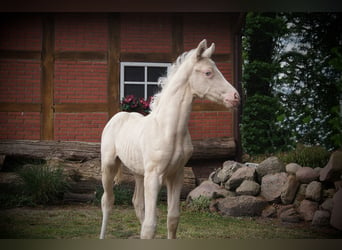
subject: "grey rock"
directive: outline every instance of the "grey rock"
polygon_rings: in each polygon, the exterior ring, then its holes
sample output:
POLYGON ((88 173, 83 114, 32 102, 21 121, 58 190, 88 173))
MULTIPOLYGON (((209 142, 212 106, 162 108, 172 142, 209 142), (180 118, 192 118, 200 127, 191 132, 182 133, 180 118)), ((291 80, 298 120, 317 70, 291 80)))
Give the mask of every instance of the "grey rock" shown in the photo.
POLYGON ((266 207, 262 212, 261 216, 264 218, 273 218, 277 217, 277 210, 274 206, 270 205, 266 207))
POLYGON ((280 201, 280 197, 283 190, 283 187, 287 180, 287 174, 284 172, 281 173, 269 174, 263 177, 262 180, 261 187, 261 191, 260 195, 270 202, 279 203, 280 201))
POLYGON ((219 199, 217 203, 217 207, 220 213, 225 216, 260 216, 263 210, 268 204, 264 199, 260 197, 248 196, 243 195, 241 196, 231 197, 227 197, 223 199, 219 199))
POLYGON ((299 164, 295 163, 290 163, 286 165, 285 168, 287 173, 289 174, 293 174, 295 175, 299 168, 300 170, 301 166, 299 164))
POLYGON ((257 176, 259 183, 262 179, 262 177, 268 174, 278 173, 283 172, 285 172, 285 167, 283 163, 283 162, 280 161, 279 158, 273 156, 271 157, 270 157, 261 162, 256 169, 257 173, 257 176))
POLYGON ((298 206, 298 211, 302 218, 306 221, 312 221, 313 217, 315 213, 318 209, 318 203, 313 201, 305 200, 303 200, 300 204, 299 208, 298 206))
POLYGON ((295 197, 300 184, 297 180, 295 175, 289 174, 281 192, 281 200, 283 204, 291 204, 293 201, 295 197))
POLYGON ((234 172, 238 170, 239 168, 244 167, 244 165, 240 163, 233 161, 227 161, 225 162, 224 163, 222 169, 218 171, 216 176, 219 183, 224 183, 232 176, 234 172))
POLYGON ((320 181, 324 181, 328 180, 333 181, 340 179, 340 177, 342 173, 342 151, 336 151, 332 153, 327 164, 320 172, 320 181))
POLYGON ((294 203, 294 204, 299 206, 300 202, 304 200, 305 198, 306 189, 308 184, 300 184, 299 188, 298 188, 294 203))
POLYGON ((241 167, 235 171, 227 182, 226 181, 225 188, 228 190, 234 190, 241 185, 241 183, 245 180, 255 181, 255 175, 256 171, 255 168, 245 167, 241 167))
POLYGON ((309 183, 306 189, 305 196, 306 199, 315 201, 319 202, 321 200, 322 188, 322 184, 320 182, 316 181, 313 181, 309 183))
POLYGON ((342 212, 341 214, 342 208, 342 189, 339 189, 335 194, 333 198, 333 208, 331 214, 330 223, 331 225, 339 230, 342 230, 342 212))
POLYGON ((201 196, 207 197, 211 199, 213 198, 217 198, 219 196, 225 197, 229 195, 229 191, 228 191, 216 184, 210 181, 203 181, 200 185, 191 191, 188 195, 186 200, 189 202, 201 196))
POLYGON ((319 176, 318 172, 313 169, 309 167, 303 167, 299 169, 298 170, 296 173, 297 180, 301 183, 307 184, 315 180, 317 180, 319 176))
POLYGON ((322 210, 325 210, 330 212, 331 214, 333 207, 333 198, 328 198, 318 207, 322 210))
POLYGON ((240 186, 236 189, 236 194, 239 195, 247 195, 256 196, 260 193, 260 189, 261 189, 260 185, 254 181, 246 180, 244 180, 240 186))
POLYGON ((314 215, 312 221, 312 225, 315 226, 328 226, 330 223, 330 213, 328 211, 322 210, 317 210, 314 215))
POLYGON ((287 209, 281 213, 279 217, 283 222, 296 223, 300 222, 301 218, 298 212, 292 207, 288 209, 287 209))
POLYGON ((334 194, 336 193, 336 189, 332 188, 328 188, 330 189, 323 189, 322 194, 323 199, 333 198, 334 194))

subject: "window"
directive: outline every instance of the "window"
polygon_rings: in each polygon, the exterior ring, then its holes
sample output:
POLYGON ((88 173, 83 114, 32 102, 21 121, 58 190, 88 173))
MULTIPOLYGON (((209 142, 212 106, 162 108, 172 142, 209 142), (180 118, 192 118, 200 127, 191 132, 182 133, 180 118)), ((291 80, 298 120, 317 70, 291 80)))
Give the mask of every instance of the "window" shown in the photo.
POLYGON ((158 79, 162 76, 166 76, 168 67, 172 64, 168 63, 140 63, 126 62, 122 62, 121 64, 120 95, 120 100, 125 96, 129 95, 133 95, 137 97, 142 97, 147 99, 152 96, 160 90, 158 86, 158 79))

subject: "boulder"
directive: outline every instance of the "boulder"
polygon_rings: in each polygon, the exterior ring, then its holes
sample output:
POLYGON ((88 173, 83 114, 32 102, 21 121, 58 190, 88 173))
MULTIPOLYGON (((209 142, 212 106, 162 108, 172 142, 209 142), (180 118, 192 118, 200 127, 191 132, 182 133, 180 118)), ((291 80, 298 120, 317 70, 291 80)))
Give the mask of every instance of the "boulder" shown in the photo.
POLYGON ((313 169, 309 167, 303 167, 299 169, 298 169, 296 173, 297 180, 301 183, 307 184, 313 181, 318 179, 319 175, 318 172, 313 169))
POLYGON ((336 189, 332 188, 327 188, 329 189, 323 189, 322 194, 323 199, 333 198, 334 194, 336 193, 336 189))
POLYGON ((218 178, 217 177, 217 173, 222 169, 220 168, 218 169, 217 169, 210 174, 208 178, 209 181, 214 182, 212 183, 220 184, 220 182, 218 178))
POLYGON ((333 206, 331 214, 330 223, 331 225, 339 230, 342 230, 342 212, 341 214, 342 208, 342 189, 339 189, 335 194, 333 198, 333 206))
POLYGON ((229 195, 231 193, 218 185, 210 181, 203 181, 200 185, 191 191, 188 195, 186 200, 189 202, 201 196, 207 197, 211 199, 213 198, 217 198, 218 196, 225 197, 229 195))
POLYGON ((259 183, 262 179, 262 177, 268 174, 278 173, 281 172, 285 172, 285 168, 283 162, 280 161, 278 157, 273 156, 271 157, 270 157, 261 162, 256 168, 258 179, 259 183))
POLYGON ((325 210, 330 212, 331 214, 333 207, 333 200, 332 198, 328 198, 318 207, 322 210, 325 210))
POLYGON ((301 218, 298 212, 292 207, 291 208, 284 210, 281 214, 280 212, 279 218, 280 218, 282 222, 296 223, 300 222, 301 218))
POLYGON ((287 174, 284 172, 280 173, 278 173, 265 175, 262 179, 261 187, 261 191, 260 195, 270 202, 279 203, 280 201, 280 197, 283 190, 283 187, 287 180, 287 174))
POLYGON ((305 200, 303 200, 300 204, 298 208, 298 211, 302 218, 306 221, 312 221, 313 217, 315 213, 318 209, 318 203, 313 201, 305 200))
POLYGON ((266 207, 262 212, 261 216, 264 218, 273 218, 277 217, 277 211, 275 207, 271 205, 270 205, 266 207))
POLYGON ((219 170, 216 175, 215 183, 219 184, 221 183, 225 183, 233 174, 236 170, 244 166, 243 164, 233 161, 228 161, 224 162, 222 169, 219 170))
POLYGON ((322 188, 322 184, 320 182, 316 181, 313 181, 309 183, 306 189, 305 195, 305 199, 306 199, 319 202, 321 200, 322 188))
POLYGON ((301 166, 296 163, 290 163, 286 165, 285 168, 287 173, 289 174, 293 174, 295 175, 299 168, 300 170, 301 166))
POLYGON ((339 179, 340 179, 340 175, 342 174, 342 151, 336 151, 332 153, 327 164, 320 172, 320 181, 324 181, 328 180, 333 181, 339 179))
POLYGON ((267 201, 260 197, 248 196, 243 195, 241 196, 231 197, 227 197, 223 199, 219 199, 217 203, 217 207, 220 213, 225 216, 260 216, 264 208, 268 205, 267 201))
POLYGON ((260 192, 260 185, 257 183, 253 181, 249 180, 244 180, 240 186, 236 189, 236 194, 239 195, 246 195, 257 196, 260 192))
POLYGON ((255 181, 255 175, 256 171, 255 168, 245 167, 241 167, 235 171, 227 182, 226 181, 225 188, 228 190, 234 190, 241 185, 241 183, 245 180, 255 181))
POLYGON ((281 192, 281 200, 283 204, 291 204, 293 201, 295 197, 300 184, 297 180, 295 176, 296 175, 289 174, 281 192))
POLYGON ((328 226, 330 222, 330 213, 328 211, 322 210, 317 210, 314 214, 312 221, 312 225, 315 226, 328 226))
POLYGON ((300 202, 304 200, 305 198, 306 189, 308 184, 300 184, 298 189, 297 192, 295 199, 294 204, 299 206, 300 202))

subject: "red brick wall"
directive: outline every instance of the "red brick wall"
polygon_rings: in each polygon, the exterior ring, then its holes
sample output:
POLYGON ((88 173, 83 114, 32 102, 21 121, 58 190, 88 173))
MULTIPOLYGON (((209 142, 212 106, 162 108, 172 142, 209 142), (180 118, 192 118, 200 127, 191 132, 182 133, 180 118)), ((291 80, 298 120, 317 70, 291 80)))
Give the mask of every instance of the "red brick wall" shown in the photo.
POLYGON ((40 112, 0 112, 0 139, 19 139, 36 140, 40 140, 40 112))
POLYGON ((104 62, 88 62, 66 61, 56 61, 55 66, 54 91, 54 103, 105 103, 107 100, 107 64, 104 62))
POLYGON ((146 52, 171 52, 171 39, 172 33, 171 26, 171 16, 167 14, 143 14, 143 15, 136 13, 132 14, 121 14, 121 31, 120 35, 121 41, 121 52, 137 52, 141 53, 146 52))
POLYGON ((55 129, 55 140, 68 141, 78 141, 99 142, 101 137, 102 130, 107 121, 108 117, 107 113, 92 113, 89 112, 85 113, 56 113, 54 125, 55 129))
MULTIPOLYGON (((54 104, 60 104, 107 103, 107 95, 108 69, 107 60, 69 60, 56 57, 54 63, 54 104)), ((100 52, 107 53, 108 49, 109 31, 108 15, 100 13, 88 14, 57 14, 53 15, 54 22, 55 52, 100 52)), ((172 53, 172 14, 147 14, 127 13, 120 15, 120 25, 121 53, 128 52, 148 53, 153 52, 172 53)), ((4 59, 0 57, 0 103, 31 103, 38 104, 42 101, 41 94, 41 63, 39 59, 4 59)), ((210 42, 216 42, 216 53, 232 53, 231 37, 230 30, 231 20, 224 14, 185 14, 183 20, 184 50, 193 49, 204 37, 210 42)), ((5 15, 0 21, 0 50, 15 51, 40 51, 42 46, 42 16, 33 14, 28 15, 24 14, 17 16, 5 15)), ((103 127, 108 119, 107 112, 79 112, 54 113, 54 140, 99 141, 103 127)), ((0 139, 40 139, 40 122, 41 116, 39 112, 0 112, 0 139)), ((192 112, 189 126, 193 140, 212 137, 233 136, 232 113, 223 111, 201 112, 192 112)), ((228 62, 216 64, 228 81, 232 82, 232 64, 228 62)), ((207 102, 197 100, 195 102, 207 102)))
POLYGON ((108 23, 106 14, 57 14, 55 17, 55 49, 59 51, 106 51, 108 43, 108 23))

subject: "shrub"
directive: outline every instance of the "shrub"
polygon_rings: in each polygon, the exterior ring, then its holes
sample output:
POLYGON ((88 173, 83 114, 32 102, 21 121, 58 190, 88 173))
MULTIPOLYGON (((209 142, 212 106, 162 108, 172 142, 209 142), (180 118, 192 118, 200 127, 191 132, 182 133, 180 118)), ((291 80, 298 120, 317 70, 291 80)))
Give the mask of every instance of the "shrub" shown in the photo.
POLYGON ((61 168, 52 168, 45 164, 46 165, 30 165, 20 170, 18 173, 21 178, 22 182, 22 186, 24 194, 31 199, 33 204, 46 204, 55 202, 62 197, 64 192, 68 190, 69 185, 65 177, 61 168))
POLYGON ((298 164, 302 166, 313 167, 311 168, 320 167, 324 167, 327 163, 329 159, 330 155, 330 154, 325 148, 318 146, 305 146, 300 144, 298 145, 297 145, 296 149, 287 153, 281 154, 279 156, 280 159, 286 163, 290 163, 293 162, 298 164))
POLYGON ((280 104, 277 98, 268 96, 265 96, 257 94, 247 99, 243 112, 241 128, 242 144, 245 152, 251 155, 264 154, 268 154, 286 150, 288 150, 290 145, 289 136, 279 124, 279 120, 283 119, 283 116, 280 104))
POLYGON ((206 212, 209 211, 209 207, 211 202, 211 199, 207 197, 201 195, 199 197, 192 200, 189 203, 187 207, 192 211, 202 212, 206 212))

